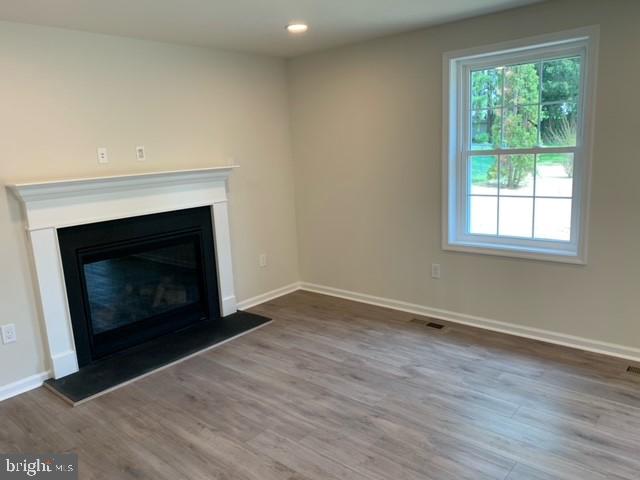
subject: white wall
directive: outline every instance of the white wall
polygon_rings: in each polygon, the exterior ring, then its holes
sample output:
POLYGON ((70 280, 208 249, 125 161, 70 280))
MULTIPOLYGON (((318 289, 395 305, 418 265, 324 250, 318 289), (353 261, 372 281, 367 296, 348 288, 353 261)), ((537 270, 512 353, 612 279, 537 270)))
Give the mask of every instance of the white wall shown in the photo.
POLYGON ((640 2, 633 0, 559 0, 296 58, 289 65, 301 272, 303 281, 595 340, 640 348, 640 256, 638 252, 640 233, 640 159, 638 146, 640 101, 638 82, 640 75, 640 2), (591 214, 588 266, 577 266, 442 251, 441 247, 442 52, 597 24, 601 26, 600 53, 591 214), (431 280, 430 263, 442 264, 443 279, 431 280))
MULTIPOLYGON (((104 175, 222 165, 232 156, 241 167, 233 173, 230 188, 231 223, 237 298, 242 300, 298 281, 298 273, 293 178, 285 65, 283 60, 108 36, 0 22, 0 184, 32 180, 104 175), (96 149, 99 145, 109 147, 110 165, 97 165, 96 149), (135 145, 146 146, 148 162, 135 161, 135 145), (269 257, 268 268, 258 268, 258 255, 264 251, 269 257)), ((16 323, 18 343, 0 346, 0 387, 48 369, 28 247, 19 205, 8 192, 0 190, 0 324, 16 323)))

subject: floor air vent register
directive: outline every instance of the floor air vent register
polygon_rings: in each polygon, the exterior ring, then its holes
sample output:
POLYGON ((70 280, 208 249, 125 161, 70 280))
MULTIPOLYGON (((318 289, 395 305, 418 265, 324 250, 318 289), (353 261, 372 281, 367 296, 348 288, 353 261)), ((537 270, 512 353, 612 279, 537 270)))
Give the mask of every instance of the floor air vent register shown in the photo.
POLYGON ((443 330, 444 326, 445 325, 434 322, 422 319, 417 318, 413 318, 412 320, 411 318, 411 323, 413 323, 431 328, 439 330, 443 330))

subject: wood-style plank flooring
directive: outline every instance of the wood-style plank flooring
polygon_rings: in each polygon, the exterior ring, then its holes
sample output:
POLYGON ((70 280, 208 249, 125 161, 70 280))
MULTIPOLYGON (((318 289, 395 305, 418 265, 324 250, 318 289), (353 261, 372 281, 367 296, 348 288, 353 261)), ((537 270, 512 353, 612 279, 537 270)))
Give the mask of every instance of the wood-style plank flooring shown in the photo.
POLYGON ((273 324, 73 409, 48 391, 39 389, 0 403, 0 452, 78 452, 82 479, 105 479, 364 480, 454 479, 565 480, 640 479, 640 377, 626 372, 627 361, 451 324, 439 331, 411 321, 414 315, 306 292, 297 292, 252 309, 275 319, 273 324))

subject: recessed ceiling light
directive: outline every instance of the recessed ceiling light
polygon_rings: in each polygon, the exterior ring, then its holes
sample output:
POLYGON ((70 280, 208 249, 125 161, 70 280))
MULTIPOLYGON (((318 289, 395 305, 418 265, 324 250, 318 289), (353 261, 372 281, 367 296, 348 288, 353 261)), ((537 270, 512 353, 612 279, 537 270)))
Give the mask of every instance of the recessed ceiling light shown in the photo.
POLYGON ((300 34, 305 33, 308 29, 308 25, 303 23, 291 23, 286 26, 286 29, 289 33, 294 34, 300 34))

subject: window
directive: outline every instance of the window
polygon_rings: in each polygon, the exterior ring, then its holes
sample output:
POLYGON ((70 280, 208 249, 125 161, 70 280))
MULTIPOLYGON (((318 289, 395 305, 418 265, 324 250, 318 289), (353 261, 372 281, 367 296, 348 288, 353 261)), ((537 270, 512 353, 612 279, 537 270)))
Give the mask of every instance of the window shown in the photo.
POLYGON ((589 29, 570 35, 561 35, 499 47, 445 55, 446 80, 445 125, 445 211, 444 247, 449 249, 581 263, 585 260, 585 234, 589 179, 589 137, 591 121, 591 100, 594 94, 594 38, 597 31, 589 29))

